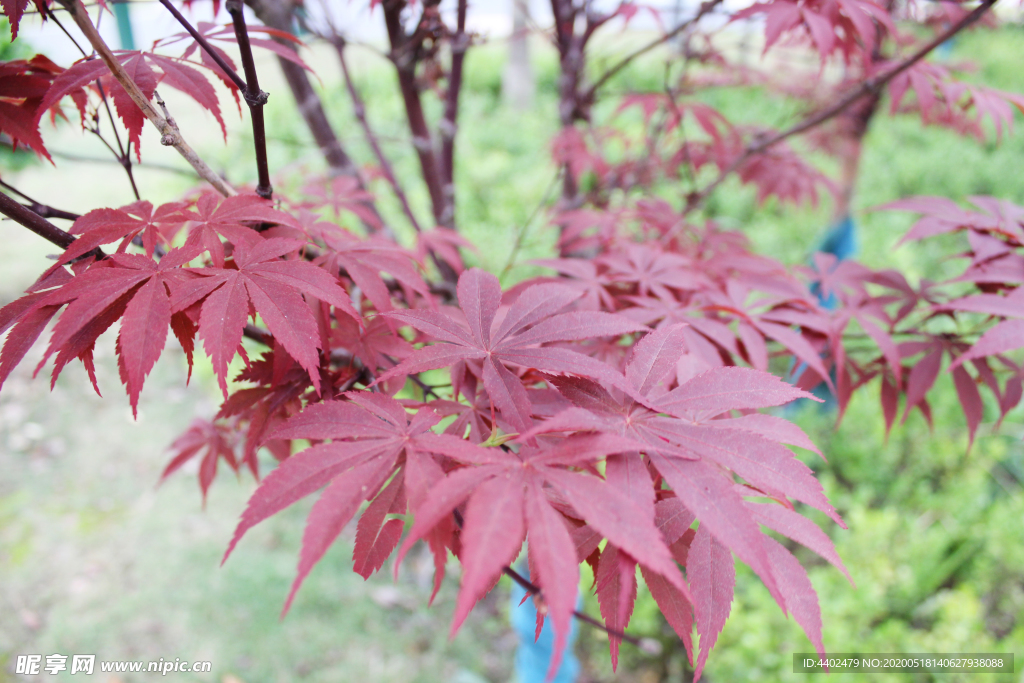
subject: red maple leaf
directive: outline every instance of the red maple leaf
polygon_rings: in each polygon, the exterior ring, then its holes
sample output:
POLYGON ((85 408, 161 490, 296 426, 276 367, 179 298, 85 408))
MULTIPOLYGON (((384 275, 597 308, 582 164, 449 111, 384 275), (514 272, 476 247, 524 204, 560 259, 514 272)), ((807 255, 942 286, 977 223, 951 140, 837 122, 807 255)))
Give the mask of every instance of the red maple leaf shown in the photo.
MULTIPOLYGON (((118 254, 89 266, 85 272, 69 280, 56 289, 42 294, 32 294, 22 299, 32 301, 31 307, 23 311, 11 334, 15 344, 5 344, 0 360, 0 383, 4 380, 42 330, 42 326, 61 306, 68 305, 55 327, 40 367, 56 352, 52 378, 54 384, 65 364, 77 357, 83 361, 95 386, 96 382, 92 366, 92 353, 96 338, 121 318, 121 328, 117 344, 120 373, 134 412, 145 379, 163 350, 174 312, 171 298, 193 275, 180 267, 199 254, 195 250, 175 249, 168 253, 159 263, 140 255, 118 254)), ((187 352, 190 347, 188 340, 182 340, 187 352)))
MULTIPOLYGON (((664 384, 683 352, 683 326, 675 325, 657 330, 638 342, 625 374, 638 392, 645 394, 652 409, 583 379, 552 380, 574 407, 549 419, 519 438, 524 439, 545 433, 599 430, 640 442, 655 471, 670 485, 680 501, 724 548, 730 549, 755 570, 782 608, 787 609, 788 577, 779 576, 773 567, 776 557, 733 485, 732 477, 723 475, 723 470, 734 472, 756 488, 756 495, 772 497, 787 506, 790 496, 825 512, 841 525, 842 521, 829 504, 812 472, 779 442, 805 445, 810 441, 796 426, 764 416, 720 419, 732 410, 749 410, 781 404, 809 395, 764 372, 736 367, 712 369, 667 392, 664 384)), ((607 472, 609 484, 618 480, 635 501, 653 505, 652 490, 640 482, 648 474, 637 466, 640 457, 633 454, 635 475, 619 477, 615 460, 609 457, 607 472)), ((701 607, 697 606, 698 630, 719 628, 725 617, 701 621, 701 607)), ((628 618, 623 609, 610 610, 619 619, 628 618)), ((816 633, 808 631, 812 638, 820 638, 820 622, 816 633)))
MULTIPOLYGON (((182 310, 198 302, 203 301, 199 322, 199 333, 223 392, 227 395, 227 368, 241 341, 246 321, 251 315, 260 315, 276 341, 308 373, 315 389, 320 390, 319 353, 323 345, 315 318, 302 294, 315 297, 357 320, 358 316, 347 293, 331 275, 306 261, 280 259, 302 248, 304 242, 282 238, 265 239, 250 229, 244 241, 236 241, 232 261, 235 268, 196 268, 189 271, 203 277, 194 281, 175 298, 175 310, 182 310)), ((227 225, 232 232, 248 230, 236 223, 216 223, 211 216, 204 230, 224 230, 227 225)))
MULTIPOLYGON (((42 102, 54 79, 64 70, 42 55, 37 55, 30 60, 16 60, 0 63, 0 131, 9 135, 15 148, 20 144, 28 147, 41 156, 52 161, 44 145, 39 132, 40 119, 48 109, 55 116, 61 113, 56 104, 45 109, 41 109, 42 102)), ((77 91, 73 94, 80 109, 84 103, 84 92, 77 91)), ((17 31, 17 20, 12 20, 12 31, 17 31)))
POLYGON ((456 470, 432 487, 423 503, 416 507, 414 524, 400 550, 396 567, 413 543, 449 517, 467 499, 461 536, 463 577, 451 628, 454 635, 475 603, 488 592, 504 568, 519 554, 524 538, 528 540, 533 579, 539 584, 555 628, 555 650, 550 671, 557 671, 575 605, 579 577, 577 551, 563 514, 557 510, 552 496, 572 507, 574 517, 582 520, 614 544, 630 553, 684 594, 689 591, 653 519, 624 494, 597 476, 565 469, 571 467, 584 467, 608 455, 636 447, 633 441, 606 434, 590 434, 564 439, 554 446, 522 446, 518 452, 495 448, 448 455, 471 466, 456 470))
POLYGON ((496 319, 501 298, 501 288, 495 276, 475 268, 462 273, 458 285, 459 302, 466 319, 465 324, 443 312, 423 310, 394 311, 386 314, 418 329, 443 343, 420 348, 397 366, 379 377, 378 382, 399 375, 450 366, 459 360, 481 360, 483 384, 493 403, 516 429, 524 431, 530 427, 533 410, 522 381, 507 368, 505 364, 590 377, 631 393, 633 389, 618 372, 606 364, 572 350, 539 346, 546 343, 628 334, 646 328, 621 317, 601 312, 581 312, 557 313, 580 297, 580 292, 556 285, 537 285, 524 291, 510 307, 502 320, 496 319))
POLYGON ((167 245, 167 235, 184 223, 187 217, 183 212, 187 205, 183 202, 168 203, 156 208, 148 201, 139 201, 117 209, 104 208, 91 211, 77 219, 70 230, 71 234, 80 236, 61 256, 57 263, 65 264, 88 253, 97 247, 120 240, 117 251, 124 252, 135 237, 141 234, 143 246, 148 257, 152 257, 157 245, 167 245))
POLYGON ((205 506, 206 493, 216 474, 218 461, 222 459, 237 473, 240 465, 235 455, 234 444, 234 428, 222 422, 212 422, 196 418, 185 432, 174 441, 170 448, 176 453, 161 475, 161 482, 180 468, 187 462, 198 455, 202 454, 199 469, 199 482, 205 506))
POLYGON ((182 222, 191 221, 186 245, 195 245, 208 252, 214 264, 219 268, 224 267, 225 251, 220 235, 237 246, 241 244, 251 246, 259 242, 260 236, 250 225, 267 223, 279 225, 293 226, 295 222, 291 216, 273 208, 271 202, 254 194, 242 194, 224 198, 208 192, 199 198, 194 210, 183 211, 178 215, 182 222))
MULTIPOLYGON (((225 560, 248 529, 302 498, 327 485, 308 518, 296 577, 284 607, 286 612, 301 583, 365 500, 373 500, 396 471, 406 497, 414 504, 421 502, 429 485, 443 477, 444 472, 430 453, 438 453, 452 457, 487 458, 486 450, 450 435, 437 435, 430 430, 441 418, 427 407, 410 416, 398 401, 379 393, 356 391, 345 394, 347 399, 314 404, 282 425, 268 438, 289 439, 333 440, 309 448, 288 458, 266 478, 251 498, 224 556, 225 560)), ((382 561, 378 541, 390 545, 391 533, 382 530, 384 516, 398 498, 397 491, 389 491, 390 501, 380 504, 386 512, 372 512, 371 522, 363 525, 363 535, 377 540, 357 543, 356 567, 365 571, 382 561)))

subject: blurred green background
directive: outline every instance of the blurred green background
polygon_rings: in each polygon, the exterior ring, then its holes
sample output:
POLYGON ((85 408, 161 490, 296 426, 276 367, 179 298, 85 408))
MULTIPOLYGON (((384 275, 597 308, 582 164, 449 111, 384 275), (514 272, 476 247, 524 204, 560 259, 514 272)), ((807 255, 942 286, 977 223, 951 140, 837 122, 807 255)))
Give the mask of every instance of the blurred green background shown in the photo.
MULTIPOLYGON (((253 683, 265 681, 502 682, 509 680, 515 640, 507 621, 507 587, 503 583, 479 605, 454 641, 446 637, 458 582, 454 563, 434 606, 427 608, 432 568, 428 557, 413 554, 394 583, 388 567, 366 583, 351 571, 351 532, 347 532, 310 576, 286 619, 277 617, 293 576, 308 499, 255 528, 223 567, 217 567, 234 525, 256 483, 222 474, 203 508, 193 468, 156 487, 171 442, 196 414, 212 416, 219 398, 206 366, 184 387, 184 355, 171 344, 147 383, 136 422, 120 390, 111 337, 96 350, 101 400, 78 367, 67 370, 51 393, 47 376, 34 379, 31 353, 0 394, 0 682, 18 654, 97 654, 100 660, 210 659, 212 675, 171 674, 169 679, 253 683)), ((858 393, 841 425, 815 408, 793 416, 819 444, 829 461, 808 457, 849 531, 816 517, 833 539, 857 586, 810 553, 800 553, 821 601, 827 649, 834 652, 1002 652, 1024 657, 1024 418, 1018 407, 994 433, 995 411, 989 411, 972 451, 951 383, 942 378, 932 404, 936 427, 931 433, 916 412, 886 440, 875 385, 858 393)), ((503 46, 475 48, 468 57, 457 162, 458 216, 463 233, 481 247, 470 259, 514 282, 537 272, 523 262, 550 254, 555 237, 539 211, 556 177, 548 142, 555 131, 557 66, 550 52, 533 51, 538 90, 535 105, 525 113, 504 107, 500 98, 503 46)), ((868 208, 904 196, 989 194, 1024 204, 1024 136, 1013 134, 981 142, 920 124, 919 118, 881 114, 872 122, 854 203, 864 262, 902 269, 916 278, 949 275, 959 238, 893 249, 913 218, 903 213, 868 212, 868 208)), ((705 681, 809 681, 816 677, 792 672, 792 653, 814 650, 795 623, 785 618, 752 573, 741 566, 733 612, 706 667, 705 681)), ((748 235, 759 250, 793 264, 803 262, 831 219, 831 207, 757 206, 753 190, 726 183, 709 204, 709 214, 748 235)), ((133 200, 120 170, 57 157, 57 171, 19 155, 0 158, 3 179, 43 200, 77 212, 133 200)), ((611 673, 605 636, 584 626, 577 645, 586 681, 689 681, 681 647, 642 588, 630 632, 664 642, 660 657, 625 646, 618 673, 611 673)), ((353 66, 372 121, 421 217, 428 213, 391 72, 369 53, 358 53, 353 66)), ((272 96, 268 109, 272 167, 279 170, 278 187, 295 189, 323 167, 271 60, 262 61, 261 81, 272 96)), ((1024 93, 1020 26, 960 36, 950 59, 974 61, 978 68, 969 78, 1001 89, 1024 93)), ((232 133, 226 146, 202 115, 166 95, 189 138, 236 182, 253 173, 247 125, 227 109, 232 133)), ((45 266, 52 246, 5 222, 0 257, 0 301, 12 301, 45 266)), ((330 52, 318 49, 309 57, 324 85, 325 104, 347 147, 361 163, 371 163, 330 52)), ((762 91, 720 89, 703 96, 734 120, 781 125, 796 114, 795 104, 762 91)), ((145 198, 166 202, 186 190, 193 181, 155 166, 181 166, 147 131, 139 180, 145 198)), ((608 90, 662 89, 664 70, 656 55, 626 69, 608 90)), ((99 157, 96 142, 63 125, 51 147, 99 157)), ((870 674, 872 681, 971 681, 982 676, 870 674)), ((404 221, 383 182, 376 181, 383 213, 402 231, 404 221)), ((1018 674, 983 676, 985 681, 1023 681, 1018 674)), ((586 610, 596 614, 596 601, 588 595, 586 610)), ((148 680, 123 674, 111 681, 148 680)), ((678 187, 658 191, 678 198, 678 187)))

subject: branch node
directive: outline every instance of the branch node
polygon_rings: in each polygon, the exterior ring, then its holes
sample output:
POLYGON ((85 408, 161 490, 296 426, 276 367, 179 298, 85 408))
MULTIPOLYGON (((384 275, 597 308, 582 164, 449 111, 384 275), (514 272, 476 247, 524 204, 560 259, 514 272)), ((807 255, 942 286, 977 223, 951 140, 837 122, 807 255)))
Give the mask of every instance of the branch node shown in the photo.
POLYGON ((242 94, 247 104, 251 108, 264 106, 269 99, 269 95, 266 91, 260 90, 257 94, 252 94, 251 95, 247 88, 242 94))

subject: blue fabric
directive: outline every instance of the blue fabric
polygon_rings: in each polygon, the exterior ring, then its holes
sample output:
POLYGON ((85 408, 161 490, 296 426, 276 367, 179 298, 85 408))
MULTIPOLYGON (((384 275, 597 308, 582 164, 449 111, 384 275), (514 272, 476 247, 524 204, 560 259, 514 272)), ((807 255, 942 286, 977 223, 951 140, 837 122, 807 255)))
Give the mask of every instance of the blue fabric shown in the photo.
MULTIPOLYGON (((816 251, 835 255, 839 261, 852 257, 857 251, 857 242, 855 225, 851 217, 847 214, 830 228, 816 251)), ((828 309, 835 309, 838 303, 834 293, 826 297, 821 294, 819 286, 815 283, 810 290, 818 297, 820 304, 828 309)))
MULTIPOLYGON (((846 214, 831 226, 816 251, 834 255, 841 261, 854 256, 858 250, 856 227, 850 215, 846 214)), ((810 392, 816 397, 823 400, 819 407, 823 411, 830 411, 835 410, 837 403, 826 383, 822 382, 810 392)), ((817 296, 822 306, 831 310, 837 307, 838 301, 834 293, 824 296, 816 282, 810 290, 817 296)), ((794 368, 791 372, 791 376, 795 380, 800 377, 807 366, 802 363, 797 366, 794 361, 794 368)), ((809 399, 802 399, 791 404, 792 408, 787 409, 787 413, 791 412, 809 401, 809 399)), ((835 383, 835 372, 834 367, 831 374, 835 383)))
POLYGON ((855 225, 851 217, 847 214, 830 228, 817 251, 833 254, 841 261, 855 255, 858 249, 855 225))
MULTIPOLYGON (((512 625, 520 639, 515 658, 515 675, 518 683, 545 683, 553 652, 554 634, 550 618, 546 619, 539 638, 535 641, 537 613, 532 598, 522 602, 527 592, 513 581, 510 605, 510 617, 512 625)), ((554 683, 574 683, 579 675, 580 664, 573 651, 573 645, 575 641, 577 625, 574 618, 560 667, 554 679, 554 683)), ((516 569, 528 579, 529 573, 524 566, 516 569)))

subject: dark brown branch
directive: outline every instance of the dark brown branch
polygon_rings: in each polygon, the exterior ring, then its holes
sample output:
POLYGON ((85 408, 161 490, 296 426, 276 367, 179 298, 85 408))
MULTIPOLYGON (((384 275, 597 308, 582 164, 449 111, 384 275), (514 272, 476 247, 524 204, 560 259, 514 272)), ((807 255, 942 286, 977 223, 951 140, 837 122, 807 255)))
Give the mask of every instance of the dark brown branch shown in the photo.
MULTIPOLYGON (((581 88, 585 63, 585 50, 587 41, 592 34, 590 22, 583 33, 578 34, 576 30, 577 18, 582 10, 571 0, 550 0, 555 24, 555 40, 559 55, 560 76, 559 81, 559 121, 562 129, 572 127, 576 121, 589 121, 590 115, 589 108, 581 97, 581 88)), ((566 168, 563 178, 563 208, 577 207, 581 202, 578 185, 572 173, 566 168)))
POLYGON ((452 39, 451 48, 452 53, 450 70, 448 78, 444 116, 439 127, 442 142, 441 161, 441 168, 444 198, 446 202, 446 212, 453 214, 452 223, 454 223, 455 200, 454 177, 454 148, 457 131, 457 119, 465 56, 469 43, 469 37, 466 33, 467 0, 458 0, 456 32, 452 39))
MULTIPOLYGON (((418 45, 422 43, 422 38, 417 37, 418 31, 411 36, 406 34, 400 15, 407 4, 405 0, 383 0, 382 5, 391 50, 390 57, 395 66, 413 144, 421 166, 422 175, 430 196, 434 219, 437 224, 452 228, 454 215, 446 215, 440 168, 434 150, 432 139, 423 110, 415 74, 418 57, 418 45)), ((424 1, 424 12, 436 6, 437 0, 424 1)))
MULTIPOLYGON (((29 208, 19 203, 5 193, 0 192, 0 213, 6 216, 55 245, 65 250, 76 240, 74 236, 57 227, 29 208)), ((106 258, 106 254, 98 247, 78 258, 85 258, 91 255, 99 259, 106 258)))
POLYGON ((81 217, 77 214, 57 209, 47 205, 43 205, 19 190, 0 179, 0 186, 12 193, 17 195, 28 203, 27 208, 34 213, 43 218, 58 218, 73 221, 81 217))
POLYGON ((877 96, 885 85, 925 57, 936 48, 976 21, 998 1, 996 0, 986 0, 955 24, 919 49, 892 69, 883 74, 867 79, 831 106, 807 117, 789 128, 774 135, 754 141, 710 183, 703 189, 688 196, 686 205, 683 210, 684 214, 696 209, 731 174, 752 157, 763 152, 782 141, 815 127, 837 116, 865 96, 877 96))
POLYGON ((585 93, 583 99, 587 102, 593 102, 596 92, 618 73, 636 59, 644 54, 669 41, 695 24, 724 0, 706 0, 701 5, 696 15, 662 36, 648 43, 622 59, 603 73, 585 93))
POLYGON ((240 91, 246 92, 246 84, 236 72, 210 44, 190 23, 174 6, 170 0, 160 0, 161 4, 170 12, 178 22, 209 55, 215 62, 232 81, 240 91))
POLYGON ((65 250, 75 241, 75 237, 54 225, 41 216, 4 193, 0 192, 0 212, 26 228, 65 250))
POLYGON ((391 163, 381 149, 378 138, 373 131, 366 116, 365 104, 356 87, 350 73, 345 55, 346 41, 342 36, 336 34, 329 39, 337 52, 346 86, 353 104, 354 113, 362 128, 368 143, 377 159, 386 178, 399 201, 406 216, 417 233, 423 230, 413 212, 406 196, 394 173, 391 163))
MULTIPOLYGON (((360 190, 366 189, 358 169, 342 146, 324 111, 321 100, 302 66, 278 55, 278 62, 301 115, 334 176, 341 175, 356 178, 360 190)), ((262 23, 268 27, 291 33, 293 7, 290 0, 245 0, 262 23)), ((362 203, 378 217, 378 225, 384 225, 372 200, 368 199, 362 203)), ((295 51, 294 45, 275 36, 274 40, 290 50, 295 51)), ((376 232, 377 226, 367 221, 366 227, 369 232, 376 232)))
POLYGON ((231 16, 236 37, 239 46, 246 84, 243 94, 250 111, 253 133, 258 175, 257 194, 266 199, 271 199, 273 192, 269 174, 263 106, 269 97, 267 93, 260 89, 251 46, 248 34, 241 0, 227 0, 226 8, 231 16))
POLYGON ((269 95, 259 88, 252 51, 242 10, 241 0, 228 0, 226 8, 231 16, 246 78, 244 82, 239 76, 207 40, 174 6, 170 0, 160 0, 161 3, 226 74, 241 92, 249 108, 252 124, 258 175, 257 194, 268 199, 272 197, 272 187, 269 179, 263 106, 269 95))

